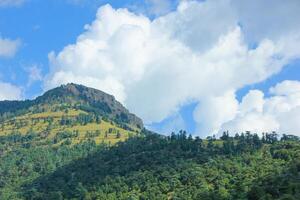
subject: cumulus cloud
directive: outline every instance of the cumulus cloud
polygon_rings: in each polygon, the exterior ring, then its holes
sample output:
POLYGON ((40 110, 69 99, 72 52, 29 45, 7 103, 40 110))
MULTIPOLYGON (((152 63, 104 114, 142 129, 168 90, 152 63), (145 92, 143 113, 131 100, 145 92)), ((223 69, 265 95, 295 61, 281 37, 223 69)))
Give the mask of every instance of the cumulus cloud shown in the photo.
POLYGON ((16 100, 21 99, 22 93, 21 89, 20 88, 9 83, 1 82, 0 83, 0 100, 16 100))
POLYGON ((0 7, 14 6, 18 6, 23 4, 25 1, 26 0, 0 0, 0 7))
POLYGON ((13 40, 5 38, 1 38, 1 35, 0 37, 0 57, 4 57, 9 58, 14 56, 19 48, 21 44, 21 41, 19 39, 15 40, 13 40))
POLYGON ((197 132, 199 133, 203 133, 209 135, 209 134, 218 132, 220 128, 223 123, 232 120, 235 116, 238 110, 238 102, 235 97, 234 91, 230 91, 228 92, 222 96, 214 97, 210 97, 202 99, 201 103, 197 106, 194 112, 194 118, 195 120, 198 124, 198 128, 197 132))
POLYGON ((264 99, 264 94, 258 90, 254 90, 250 91, 246 96, 244 96, 242 101, 238 107, 238 112, 235 112, 235 116, 230 120, 223 124, 219 132, 228 130, 232 133, 250 131, 258 133, 276 131, 280 133, 285 133, 294 134, 300 136, 300 128, 299 124, 300 118, 300 81, 283 81, 270 89, 271 96, 264 99))
POLYGON ((270 88, 270 93, 276 95, 291 95, 295 94, 300 93, 300 86, 299 82, 295 81, 291 81, 287 80, 279 84, 274 87, 270 88))
MULTIPOLYGON (((253 30, 253 34, 258 34, 256 28, 248 19, 255 13, 264 11, 236 1, 224 0, 213 0, 209 1, 182 1, 176 10, 152 20, 145 16, 132 13, 125 9, 114 9, 108 5, 100 7, 95 20, 90 24, 85 26, 85 30, 77 39, 76 43, 68 45, 61 51, 57 53, 53 52, 49 53, 50 72, 47 76, 44 84, 46 90, 66 82, 76 82, 100 89, 112 94, 132 111, 143 118, 146 123, 158 122, 177 112, 181 106, 192 101, 199 102, 194 114, 195 119, 198 123, 198 131, 210 133, 219 131, 223 124, 236 117, 238 110, 245 112, 261 112, 261 105, 265 100, 255 94, 251 94, 239 105, 235 98, 235 91, 245 86, 262 81, 279 72, 288 63, 292 60, 300 57, 300 32, 298 26, 286 26, 285 20, 279 21, 287 29, 276 36, 268 32, 250 39, 247 33, 253 30), (225 99, 226 104, 221 100, 225 99)), ((276 20, 280 16, 288 19, 284 12, 277 12, 276 15, 271 13, 276 20)), ((280 9, 279 0, 269 5, 280 9)), ((293 8, 290 16, 300 15, 293 8)), ((263 23, 261 29, 269 29, 263 23)), ((282 9, 288 9, 285 5, 282 9)))
POLYGON ((242 100, 241 105, 240 103, 240 108, 241 112, 245 113, 252 112, 262 112, 264 103, 264 95, 261 91, 257 90, 252 90, 247 93, 242 100))

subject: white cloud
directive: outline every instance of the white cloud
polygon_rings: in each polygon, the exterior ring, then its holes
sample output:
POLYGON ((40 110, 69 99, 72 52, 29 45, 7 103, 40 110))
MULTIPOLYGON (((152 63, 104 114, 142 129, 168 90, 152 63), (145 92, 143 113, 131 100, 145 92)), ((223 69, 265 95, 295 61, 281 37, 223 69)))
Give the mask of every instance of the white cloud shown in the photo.
POLYGON ((223 96, 204 98, 201 102, 196 108, 194 112, 194 117, 195 121, 199 124, 197 132, 199 133, 203 133, 202 136, 206 135, 207 136, 212 134, 213 133, 217 133, 223 123, 231 120, 234 118, 238 110, 238 102, 235 97, 234 91, 226 92, 223 96))
POLYGON ((0 82, 0 100, 16 100, 21 99, 22 93, 21 89, 20 88, 9 83, 0 82))
POLYGON ((219 135, 221 132, 226 131, 228 130, 232 135, 236 133, 241 133, 247 131, 251 131, 252 133, 256 133, 260 135, 264 132, 270 132, 275 131, 279 129, 279 125, 275 119, 271 116, 266 114, 265 115, 261 113, 248 113, 247 115, 243 116, 238 116, 233 120, 223 124, 222 127, 221 131, 219 131, 219 135))
POLYGON ((274 87, 270 88, 270 93, 276 95, 290 95, 300 93, 300 85, 298 81, 290 81, 289 80, 282 82, 283 83, 277 85, 274 87))
POLYGON ((1 38, 1 35, 0 37, 0 57, 4 57, 9 58, 14 56, 19 48, 21 44, 21 41, 17 39, 18 40, 5 39, 7 38, 1 38))
POLYGON ((255 112, 262 112, 263 110, 264 100, 264 96, 263 92, 262 92, 258 90, 250 90, 247 95, 244 96, 240 105, 240 109, 242 113, 255 112))
MULTIPOLYGON (((256 29, 247 19, 257 12, 265 12, 258 10, 246 16, 243 11, 247 12, 252 9, 236 1, 223 0, 200 1, 182 1, 175 11, 152 20, 142 15, 138 15, 130 12, 126 9, 114 9, 108 5, 99 8, 96 19, 89 25, 85 25, 85 31, 78 38, 75 44, 68 45, 61 51, 57 53, 53 52, 49 53, 50 71, 45 82, 45 90, 67 82, 75 82, 98 88, 114 95, 121 101, 133 112, 140 116, 148 123, 160 121, 177 112, 181 106, 191 101, 198 101, 199 105, 195 113, 195 118, 198 123, 198 130, 205 130, 209 132, 216 132, 228 120, 235 117, 237 103, 234 97, 235 91, 245 86, 262 81, 279 72, 288 63, 292 60, 300 57, 300 33, 297 26, 286 26, 286 30, 275 36, 267 31, 255 39, 249 39, 245 30, 249 29, 256 35, 256 29), (228 106, 222 102, 223 97, 228 102, 228 106), (249 44, 253 42, 256 44, 254 48, 249 44), (208 105, 205 109, 202 105, 208 105)), ((248 112, 260 112, 263 100, 255 95, 250 95, 242 107, 248 112)), ((273 19, 280 17, 288 18, 284 12, 277 12, 273 19)), ((268 29, 268 26, 263 26, 262 29, 268 29)), ((298 14, 290 13, 293 17, 298 14)))
POLYGON ((0 7, 14 6, 18 6, 23 4, 25 1, 26 0, 0 0, 0 7))
POLYGON ((299 123, 300 119, 300 81, 284 81, 279 83, 274 87, 270 89, 270 93, 274 95, 264 99, 262 92, 257 90, 251 91, 245 96, 239 106, 239 111, 235 115, 233 119, 228 121, 222 125, 222 128, 218 131, 220 132, 228 130, 232 133, 247 131, 257 132, 258 133, 276 131, 280 133, 287 133, 296 135, 300 136, 300 127, 299 123))
POLYGON ((298 106, 285 113, 283 113, 277 117, 280 124, 280 127, 278 131, 281 133, 289 134, 293 134, 299 136, 300 136, 300 122, 299 124, 300 116, 300 105, 298 105, 298 106))

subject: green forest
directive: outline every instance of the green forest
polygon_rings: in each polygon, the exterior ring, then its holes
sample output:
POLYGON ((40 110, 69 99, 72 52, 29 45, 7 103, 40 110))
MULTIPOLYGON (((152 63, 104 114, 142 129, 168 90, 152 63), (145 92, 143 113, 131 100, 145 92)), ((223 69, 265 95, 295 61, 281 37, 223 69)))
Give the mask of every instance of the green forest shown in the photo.
POLYGON ((97 145, 93 140, 74 145, 63 143, 59 146, 44 145, 30 145, 39 138, 34 135, 28 135, 22 136, 18 135, 2 136, 0 140, 0 153, 1 157, 0 170, 0 196, 2 200, 19 199, 51 199, 55 200, 64 199, 146 199, 202 199, 206 200, 221 199, 278 199, 295 200, 300 198, 300 143, 298 137, 285 135, 279 139, 276 133, 266 134, 260 139, 256 134, 244 133, 231 138, 226 132, 219 140, 212 137, 203 140, 197 137, 193 138, 184 131, 166 137, 148 131, 144 129, 140 135, 128 139, 113 146, 102 144, 97 145))

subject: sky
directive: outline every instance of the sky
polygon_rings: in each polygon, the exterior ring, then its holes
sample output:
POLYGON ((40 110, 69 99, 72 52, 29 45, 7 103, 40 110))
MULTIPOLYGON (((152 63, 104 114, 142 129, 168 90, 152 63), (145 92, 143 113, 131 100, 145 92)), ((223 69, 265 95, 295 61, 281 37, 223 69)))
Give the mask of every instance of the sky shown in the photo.
POLYGON ((279 133, 292 134, 300 136, 300 74, 300 0, 254 0, 250 1, 242 0, 123 0, 0 0, 0 100, 14 100, 33 99, 49 89, 71 82, 97 88, 113 95, 131 111, 143 119, 147 128, 165 134, 184 129, 196 136, 206 137, 213 134, 218 135, 227 130, 232 134, 248 131, 258 133, 275 131, 279 133))

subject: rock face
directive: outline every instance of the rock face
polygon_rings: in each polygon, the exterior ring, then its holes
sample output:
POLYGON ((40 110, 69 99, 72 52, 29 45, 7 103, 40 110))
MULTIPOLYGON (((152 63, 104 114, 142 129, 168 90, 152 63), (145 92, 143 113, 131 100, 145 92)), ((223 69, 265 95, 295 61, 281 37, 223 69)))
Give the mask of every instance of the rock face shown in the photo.
POLYGON ((135 115, 131 113, 119 102, 113 96, 106 93, 102 91, 73 83, 70 83, 53 89, 48 91, 42 96, 38 97, 34 100, 21 101, 17 101, 9 102, 11 101, 0 102, 0 104, 7 105, 12 105, 11 109, 7 108, 3 111, 9 112, 21 109, 26 109, 31 106, 43 104, 50 105, 56 104, 60 104, 79 105, 86 108, 87 110, 107 117, 112 120, 133 125, 139 128, 143 128, 143 124, 142 120, 135 115))

